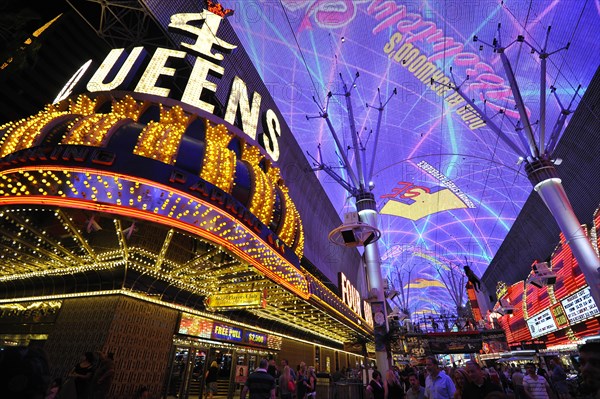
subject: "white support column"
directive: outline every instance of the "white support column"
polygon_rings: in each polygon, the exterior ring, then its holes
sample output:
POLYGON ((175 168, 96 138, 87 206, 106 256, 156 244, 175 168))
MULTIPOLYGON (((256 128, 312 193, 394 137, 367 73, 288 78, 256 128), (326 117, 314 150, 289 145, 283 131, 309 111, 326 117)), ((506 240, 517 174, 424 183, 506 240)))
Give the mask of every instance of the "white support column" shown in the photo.
POLYGON ((550 211, 564 235, 579 265, 590 288, 590 292, 596 303, 600 308, 600 261, 597 254, 573 210, 554 165, 545 160, 539 160, 527 165, 528 176, 536 191, 550 211))
MULTIPOLYGON (((385 334, 389 329, 389 325, 387 319, 387 311, 386 307, 387 303, 385 295, 385 288, 381 272, 381 265, 379 249, 376 241, 365 246, 364 255, 370 292, 376 293, 376 297, 372 300, 383 303, 383 310, 385 318, 385 334)), ((361 221, 377 228, 378 224, 376 205, 372 193, 365 193, 356 197, 356 204, 359 215, 361 221)), ((389 367, 388 351, 385 348, 381 349, 382 342, 380 334, 376 330, 375 334, 376 358, 378 369, 384 376, 389 367)))

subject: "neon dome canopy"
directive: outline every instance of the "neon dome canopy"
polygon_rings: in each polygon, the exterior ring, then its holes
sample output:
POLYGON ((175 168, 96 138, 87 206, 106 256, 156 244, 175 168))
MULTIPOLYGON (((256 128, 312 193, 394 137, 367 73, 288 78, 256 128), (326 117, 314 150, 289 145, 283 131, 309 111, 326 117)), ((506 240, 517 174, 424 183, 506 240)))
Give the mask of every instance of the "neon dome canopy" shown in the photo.
MULTIPOLYGON (((599 64, 594 55, 600 54, 600 5, 599 1, 512 1, 482 0, 461 2, 443 1, 282 0, 277 2, 222 2, 236 12, 228 18, 311 163, 321 151, 323 162, 345 175, 340 167, 340 150, 353 162, 354 156, 345 97, 336 95, 343 92, 343 81, 349 86, 359 74, 351 93, 356 126, 367 161, 375 149, 378 106, 392 96, 383 111, 372 179, 380 217, 382 268, 394 288, 411 288, 408 306, 411 312, 456 313, 450 274, 460 274, 467 263, 479 277, 485 272, 532 190, 517 152, 487 125, 468 113, 464 102, 442 87, 455 81, 474 100, 517 147, 524 148, 516 131, 520 126, 515 100, 499 55, 488 45, 499 39, 503 46, 518 40, 506 50, 536 135, 540 127, 540 58, 529 46, 555 53, 547 59, 547 132, 551 131, 561 111, 558 100, 566 108, 573 98, 572 111, 578 104, 599 64), (332 92, 327 111, 342 144, 338 148, 323 118, 309 118, 323 112, 328 92, 332 92), (436 68, 431 74, 422 68, 429 61, 436 68), (403 54, 399 50, 408 43, 403 54)), ((340 215, 355 208, 346 191, 324 171, 315 171, 340 215)))

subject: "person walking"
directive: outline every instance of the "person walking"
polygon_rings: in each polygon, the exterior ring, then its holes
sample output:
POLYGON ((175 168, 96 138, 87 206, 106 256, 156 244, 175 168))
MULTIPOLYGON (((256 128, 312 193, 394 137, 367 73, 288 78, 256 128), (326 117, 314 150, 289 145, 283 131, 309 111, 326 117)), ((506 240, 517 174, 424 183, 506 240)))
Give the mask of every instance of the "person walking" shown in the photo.
POLYGON ((92 399, 105 399, 108 395, 109 390, 111 385, 114 373, 114 356, 112 352, 107 354, 101 351, 96 352, 99 360, 97 367, 93 375, 91 384, 92 394, 92 399))
POLYGON ((468 386, 469 378, 467 372, 464 368, 458 368, 453 372, 452 378, 455 384, 456 390, 454 395, 454 399, 462 399, 464 390, 468 386))
POLYGON ((307 390, 306 397, 308 398, 312 398, 312 399, 316 398, 316 392, 317 378, 316 374, 315 369, 312 365, 308 368, 307 375, 307 390))
POLYGON ((426 367, 428 374, 425 385, 426 395, 427 399, 453 399, 456 388, 451 379, 444 371, 439 369, 439 364, 437 359, 433 357, 427 357, 426 362, 426 367))
POLYGON ((414 373, 408 373, 409 388, 406 392, 406 399, 425 399, 425 388, 420 384, 418 376, 414 373))
POLYGON ((78 363, 75 366, 68 376, 69 379, 74 382, 77 399, 88 399, 90 391, 90 383, 95 370, 94 361, 94 354, 91 352, 85 352, 78 363))
POLYGON ((306 365, 305 362, 301 362, 299 366, 298 371, 296 378, 296 395, 298 399, 303 399, 308 391, 307 389, 308 385, 306 365))
POLYGON ((385 390, 380 371, 374 370, 372 373, 372 378, 369 384, 366 389, 371 394, 371 398, 376 399, 384 399, 385 395, 385 390))
POLYGON ((480 399, 485 397, 492 392, 499 392, 503 393, 502 387, 499 384, 495 383, 490 379, 485 377, 484 373, 480 366, 477 362, 471 360, 466 363, 466 371, 470 381, 466 385, 463 392, 462 399, 480 399))
POLYGON ((525 393, 532 399, 549 399, 548 391, 550 388, 549 384, 543 376, 536 374, 536 368, 533 363, 529 363, 525 365, 526 373, 523 379, 523 384, 525 393))
POLYGON ((295 381, 291 373, 291 368, 287 365, 283 366, 283 371, 279 379, 279 389, 280 399, 291 399, 296 390, 295 385, 295 381))
POLYGON ((386 373, 385 381, 385 386, 387 390, 387 399, 400 399, 404 398, 404 392, 403 387, 399 379, 394 370, 390 369, 386 373))
POLYGON ((554 389, 560 399, 570 399, 569 389, 567 383, 567 376, 558 357, 553 357, 550 362, 551 368, 551 382, 554 389))
POLYGON ((207 389, 206 393, 209 399, 213 399, 213 395, 217 395, 217 383, 219 370, 217 362, 213 360, 209 368, 206 373, 205 377, 206 389, 207 389))
POLYGON ((600 399, 600 342, 587 342, 579 348, 580 361, 579 376, 583 382, 583 386, 585 387, 586 391, 590 393, 593 399, 600 399))
POLYGON ((526 399, 526 395, 524 391, 523 380, 524 376, 522 372, 520 367, 513 367, 511 376, 511 380, 513 387, 515 399, 526 399))
POLYGON ((267 372, 268 363, 268 359, 261 359, 259 363, 259 367, 252 373, 248 377, 241 394, 241 399, 246 399, 246 397, 249 393, 249 399, 276 399, 276 385, 275 378, 267 372))

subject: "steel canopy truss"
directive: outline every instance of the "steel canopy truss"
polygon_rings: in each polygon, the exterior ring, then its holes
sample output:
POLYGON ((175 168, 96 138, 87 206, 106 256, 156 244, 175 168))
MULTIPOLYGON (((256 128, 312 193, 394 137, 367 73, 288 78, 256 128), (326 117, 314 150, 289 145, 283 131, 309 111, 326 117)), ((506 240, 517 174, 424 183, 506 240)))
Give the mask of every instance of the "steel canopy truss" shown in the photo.
MULTIPOLYGON (((546 143, 546 86, 547 60, 549 56, 563 50, 568 50, 570 44, 549 53, 547 46, 551 28, 548 27, 543 46, 540 50, 529 43, 520 35, 506 46, 502 45, 500 30, 502 25, 498 23, 497 36, 491 44, 482 41, 475 35, 473 41, 483 43, 499 55, 512 91, 520 119, 514 127, 523 148, 512 142, 499 126, 494 123, 491 117, 468 96, 460 87, 468 80, 469 76, 460 84, 441 84, 432 80, 432 84, 440 84, 458 93, 472 109, 478 113, 492 131, 519 156, 519 162, 524 162, 528 178, 556 221, 567 240, 586 278, 592 296, 596 303, 600 304, 600 260, 585 231, 576 216, 564 189, 556 167, 562 161, 553 158, 553 152, 562 133, 567 116, 572 113, 571 108, 582 85, 577 88, 567 109, 556 96, 561 112, 546 143), (531 49, 531 53, 540 56, 540 72, 539 129, 537 138, 528 114, 514 71, 505 51, 515 43, 525 44, 531 49)), ((557 96, 553 86, 551 92, 557 96)))
POLYGON ((97 34, 101 38, 114 48, 127 48, 135 46, 167 46, 171 43, 169 37, 155 20, 151 12, 140 2, 136 0, 95 0, 77 1, 67 0, 67 2, 79 15, 97 34))

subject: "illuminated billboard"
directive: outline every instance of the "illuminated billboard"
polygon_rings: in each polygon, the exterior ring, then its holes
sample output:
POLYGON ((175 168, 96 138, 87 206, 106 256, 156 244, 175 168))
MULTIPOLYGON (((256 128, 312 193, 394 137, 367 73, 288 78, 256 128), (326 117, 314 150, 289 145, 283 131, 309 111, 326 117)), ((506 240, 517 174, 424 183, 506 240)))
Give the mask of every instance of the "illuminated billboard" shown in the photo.
POLYGON ((561 301, 563 307, 566 315, 570 323, 574 324, 590 318, 600 314, 599 310, 590 294, 589 286, 566 298, 561 301))
MULTIPOLYGON (((542 342, 550 346, 568 344, 577 339, 581 339, 589 336, 591 332, 596 331, 599 320, 600 311, 594 302, 582 272, 563 234, 561 234, 559 243, 550 257, 551 272, 556 275, 556 281, 554 285, 538 287, 525 281, 519 281, 507 287, 502 281, 498 283, 497 291, 498 299, 508 300, 514 309, 513 315, 500 317, 499 321, 506 334, 508 342, 514 345, 537 338, 542 342)), ((600 224, 600 210, 594 215, 594 225, 590 232, 585 232, 594 237, 600 224)))
POLYGON ((527 322, 528 327, 531 333, 532 338, 536 338, 547 334, 557 330, 557 327, 553 317, 549 309, 546 309, 540 313, 528 319, 527 322))

